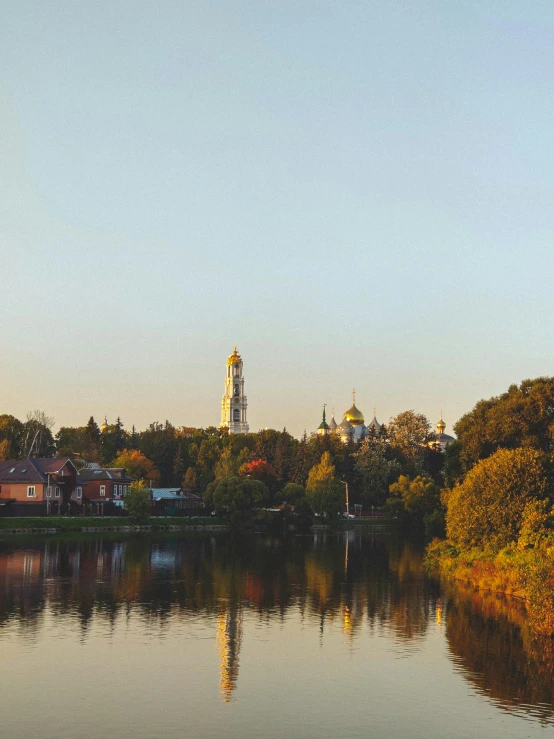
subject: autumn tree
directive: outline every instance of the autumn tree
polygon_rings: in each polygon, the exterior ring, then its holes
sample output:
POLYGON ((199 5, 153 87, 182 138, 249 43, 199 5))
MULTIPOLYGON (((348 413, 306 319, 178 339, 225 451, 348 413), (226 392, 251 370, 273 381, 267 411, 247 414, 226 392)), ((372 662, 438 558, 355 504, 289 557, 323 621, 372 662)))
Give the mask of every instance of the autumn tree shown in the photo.
POLYGON ((112 467, 124 468, 128 475, 136 480, 145 480, 151 483, 156 483, 160 478, 159 472, 153 462, 140 452, 136 450, 129 450, 125 449, 113 460, 112 467))
POLYGON ((24 424, 12 415, 6 414, 0 415, 0 442, 2 445, 2 456, 4 460, 14 459, 18 459, 21 455, 25 429, 24 424))
POLYGON ((487 547, 497 550, 518 539, 525 508, 528 502, 549 497, 552 491, 552 476, 550 462, 543 453, 531 448, 526 447, 511 450, 500 449, 487 459, 482 460, 469 471, 462 483, 457 484, 447 496, 446 526, 448 539, 463 547, 487 547))
POLYGON ((190 467, 186 471, 182 483, 182 487, 186 490, 196 494, 197 486, 197 477, 194 468, 190 467))
POLYGON ((396 515, 405 515, 409 518, 423 523, 424 517, 439 509, 441 505, 440 496, 440 489, 430 477, 424 476, 418 476, 413 479, 401 474, 397 481, 389 486, 390 496, 386 502, 389 509, 396 515))
POLYGON ((274 492, 277 485, 277 477, 273 468, 265 459, 255 459, 241 466, 239 474, 264 483, 270 492, 274 492))

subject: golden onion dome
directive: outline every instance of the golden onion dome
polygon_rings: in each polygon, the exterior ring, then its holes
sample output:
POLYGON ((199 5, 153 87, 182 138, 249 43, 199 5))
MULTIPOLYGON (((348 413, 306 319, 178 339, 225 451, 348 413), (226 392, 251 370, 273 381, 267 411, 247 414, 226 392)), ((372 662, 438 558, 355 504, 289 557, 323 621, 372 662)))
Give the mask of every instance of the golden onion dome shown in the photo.
POLYGON ((229 357, 227 361, 227 365, 239 364, 241 361, 241 357, 237 350, 236 345, 232 353, 229 357))
POLYGON ((362 425, 365 419, 363 413, 353 404, 349 410, 347 410, 344 416, 348 422, 355 426, 362 425))
POLYGON ((436 427, 439 432, 440 433, 444 433, 444 431, 446 427, 446 425, 442 418, 442 416, 438 423, 437 421, 436 427))

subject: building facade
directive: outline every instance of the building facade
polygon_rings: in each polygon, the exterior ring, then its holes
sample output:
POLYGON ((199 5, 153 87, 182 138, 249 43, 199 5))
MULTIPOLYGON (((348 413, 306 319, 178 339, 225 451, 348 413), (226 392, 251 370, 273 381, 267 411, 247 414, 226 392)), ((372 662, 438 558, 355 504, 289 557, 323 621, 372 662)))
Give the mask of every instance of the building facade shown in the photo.
POLYGON ((11 502, 19 506, 34 507, 47 510, 57 510, 63 503, 68 504, 70 500, 81 502, 82 490, 77 481, 77 471, 72 461, 68 457, 40 458, 31 457, 21 460, 11 460, 0 462, 0 501, 11 502))
POLYGON ((220 429, 228 428, 230 434, 241 434, 249 432, 249 427, 247 421, 247 400, 244 390, 243 363, 242 359, 235 346, 233 352, 228 358, 226 367, 225 390, 222 398, 221 407, 221 420, 220 429))
POLYGON ((135 479, 127 475, 123 468, 104 468, 99 465, 93 464, 81 469, 78 474, 78 483, 81 488, 83 500, 88 503, 94 502, 99 503, 112 502, 117 506, 123 507, 123 502, 124 496, 128 488, 135 479))

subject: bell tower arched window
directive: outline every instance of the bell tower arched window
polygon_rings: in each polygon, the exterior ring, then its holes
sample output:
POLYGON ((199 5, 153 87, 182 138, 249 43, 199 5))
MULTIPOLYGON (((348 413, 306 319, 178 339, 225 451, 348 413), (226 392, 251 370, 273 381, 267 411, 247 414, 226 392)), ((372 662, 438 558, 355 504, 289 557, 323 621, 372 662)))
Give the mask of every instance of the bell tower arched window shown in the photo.
POLYGON ((235 408, 233 411, 233 421, 238 423, 239 421, 240 423, 240 410, 239 408, 235 408))

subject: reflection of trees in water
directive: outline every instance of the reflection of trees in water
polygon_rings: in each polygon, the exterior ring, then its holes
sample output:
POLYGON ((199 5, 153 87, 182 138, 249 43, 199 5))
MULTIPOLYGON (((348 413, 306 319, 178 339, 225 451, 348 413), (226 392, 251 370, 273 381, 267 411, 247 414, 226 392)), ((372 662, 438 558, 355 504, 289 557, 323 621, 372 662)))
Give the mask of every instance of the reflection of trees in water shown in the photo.
POLYGON ((552 705, 554 701, 554 643, 552 639, 533 635, 528 628, 523 604, 498 594, 474 590, 471 586, 453 582, 445 584, 447 601, 446 614, 446 635, 450 649, 465 678, 478 690, 494 700, 505 709, 512 710, 518 706, 533 706, 533 713, 550 723, 554 720, 552 705))
POLYGON ((169 536, 139 536, 122 540, 103 538, 74 542, 50 540, 46 545, 32 547, 0 545, 0 637, 3 624, 16 622, 31 635, 41 628, 43 614, 50 608, 58 625, 73 620, 80 623, 84 639, 92 622, 114 626, 118 618, 133 614, 149 633, 160 633, 170 628, 169 620, 186 620, 204 614, 214 619, 219 657, 222 699, 229 700, 236 685, 245 609, 266 620, 280 618, 293 608, 320 626, 322 637, 328 627, 340 628, 351 644, 363 628, 386 633, 405 648, 418 647, 432 618, 444 618, 452 651, 483 690, 499 700, 550 703, 553 658, 540 660, 541 652, 524 629, 520 632, 501 619, 497 604, 449 594, 443 611, 438 585, 425 579, 421 564, 421 547, 392 537, 351 532, 347 535, 319 533, 315 536, 282 538, 220 535, 176 539, 169 536))
POLYGON ((352 630, 366 616, 370 622, 394 625, 395 633, 407 639, 424 632, 430 595, 421 572, 421 560, 417 549, 396 547, 383 537, 320 535, 313 537, 279 539, 248 537, 205 537, 184 540, 141 537, 120 541, 105 539, 52 543, 32 549, 18 548, 0 550, 0 623, 14 616, 25 620, 42 611, 47 602, 57 616, 78 617, 85 631, 92 617, 113 621, 121 611, 130 608, 152 624, 154 619, 162 629, 170 615, 179 614, 184 618, 193 613, 203 612, 217 616, 222 602, 248 604, 249 609, 265 615, 284 614, 290 607, 297 607, 308 617, 347 620, 352 630))

